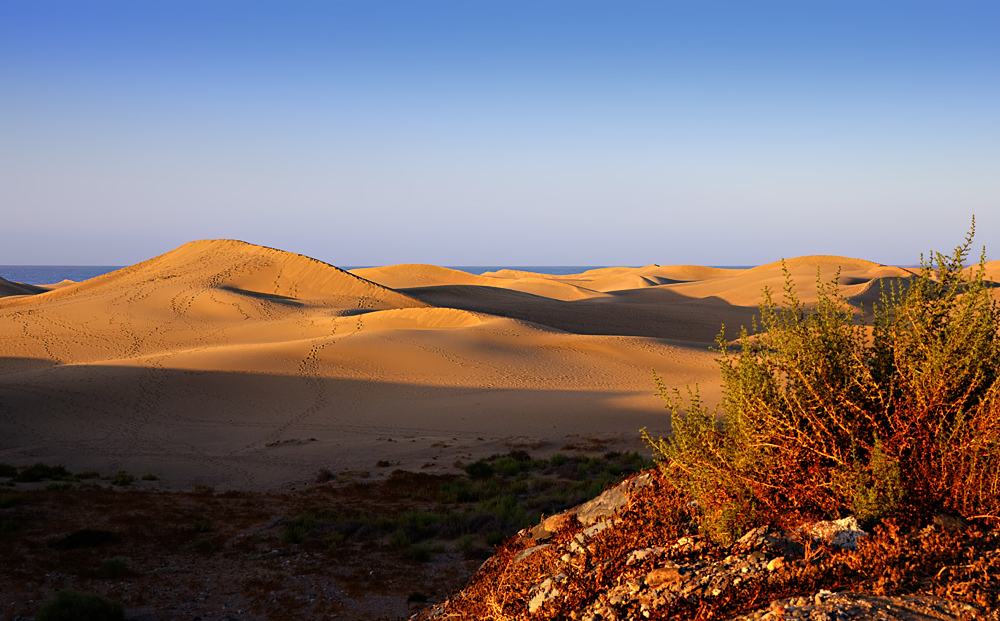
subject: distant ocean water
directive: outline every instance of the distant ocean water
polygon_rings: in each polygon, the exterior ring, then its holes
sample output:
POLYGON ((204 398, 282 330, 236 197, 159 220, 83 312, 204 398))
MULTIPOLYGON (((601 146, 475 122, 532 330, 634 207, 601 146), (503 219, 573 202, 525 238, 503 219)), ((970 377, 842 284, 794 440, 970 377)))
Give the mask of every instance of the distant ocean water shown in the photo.
POLYGON ((40 266, 24 265, 0 265, 0 277, 10 281, 36 285, 53 284, 66 280, 81 281, 111 272, 125 266, 64 266, 44 265, 40 266))
MULTIPOLYGON (((62 266, 44 265, 40 266, 22 265, 0 265, 0 277, 10 281, 36 285, 53 284, 64 280, 81 281, 108 273, 125 266, 62 266)), ((577 274, 588 270, 604 268, 610 266, 533 266, 494 265, 490 266, 444 266, 478 275, 507 269, 555 275, 577 274)), ((735 269, 744 269, 753 266, 711 266, 735 269)), ((345 266, 341 268, 347 270, 373 266, 345 266)))

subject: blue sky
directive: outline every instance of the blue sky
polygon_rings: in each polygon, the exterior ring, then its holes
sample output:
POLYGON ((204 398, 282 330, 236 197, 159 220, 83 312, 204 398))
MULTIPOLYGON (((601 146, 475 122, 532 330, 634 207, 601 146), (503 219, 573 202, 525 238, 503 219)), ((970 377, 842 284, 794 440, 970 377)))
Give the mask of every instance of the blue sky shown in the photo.
POLYGON ((129 264, 195 239, 226 237, 282 248, 341 265, 423 262, 451 265, 530 265, 757 264, 804 254, 841 254, 889 263, 915 263, 921 250, 951 250, 977 215, 978 241, 1000 259, 1000 4, 994 2, 861 0, 593 2, 589 1, 334 1, 270 2, 225 0, 65 1, 0 2, 0 264, 129 264))

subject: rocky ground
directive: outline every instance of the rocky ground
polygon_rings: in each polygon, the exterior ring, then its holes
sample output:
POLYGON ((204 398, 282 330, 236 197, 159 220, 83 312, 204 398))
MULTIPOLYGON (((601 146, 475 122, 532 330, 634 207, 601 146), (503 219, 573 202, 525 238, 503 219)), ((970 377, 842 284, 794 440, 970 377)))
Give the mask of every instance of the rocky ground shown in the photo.
MULTIPOLYGON (((615 485, 592 500, 535 522, 495 550, 490 547, 501 521, 477 510, 520 512, 496 501, 510 490, 542 489, 553 496, 561 472, 583 472, 583 459, 558 464, 506 457, 492 460, 485 478, 441 477, 401 472, 377 483, 336 478, 285 494, 162 490, 155 481, 116 486, 105 480, 92 483, 40 482, 0 491, 0 619, 29 620, 58 589, 73 589, 123 601, 129 620, 180 619, 568 619, 594 621, 637 619, 843 620, 848 619, 902 620, 996 618, 1000 588, 1000 537, 985 523, 943 515, 926 524, 886 524, 866 534, 851 520, 752 530, 732 546, 717 546, 696 531, 693 508, 652 470, 615 485), (445 499, 442 489, 468 494, 487 489, 499 496, 464 504, 445 499)), ((538 503, 538 496, 520 494, 519 504, 538 503)))
POLYGON ((184 490, 172 489, 172 482, 127 474, 71 473, 58 466, 0 466, 0 620, 29 619, 59 590, 76 590, 123 602, 128 619, 399 619, 440 601, 463 586, 495 548, 524 526, 537 522, 539 515, 579 504, 647 464, 638 454, 579 450, 567 447, 565 452, 539 460, 520 450, 454 466, 448 475, 394 470, 378 462, 385 475, 376 477, 367 472, 317 472, 314 478, 284 492, 217 491, 205 486, 184 490))
POLYGON ((981 524, 969 523, 956 516, 939 515, 932 523, 905 528, 891 522, 866 534, 851 517, 834 522, 806 524, 794 529, 756 528, 730 547, 717 546, 694 532, 690 508, 671 494, 656 472, 647 472, 610 490, 578 508, 548 518, 532 529, 526 529, 483 566, 467 587, 447 601, 416 614, 415 619, 483 618, 494 619, 578 619, 584 621, 607 621, 631 619, 810 619, 821 621, 840 619, 936 619, 995 618, 1000 584, 1000 538, 981 524))

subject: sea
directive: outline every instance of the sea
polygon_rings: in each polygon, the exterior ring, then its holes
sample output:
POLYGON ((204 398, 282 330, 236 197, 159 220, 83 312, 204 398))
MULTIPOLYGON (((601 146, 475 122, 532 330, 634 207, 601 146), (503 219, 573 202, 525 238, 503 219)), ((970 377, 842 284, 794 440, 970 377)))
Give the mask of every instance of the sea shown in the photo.
MULTIPOLYGON (((78 282, 102 275, 126 266, 79 266, 37 265, 0 265, 0 277, 10 281, 36 285, 54 284, 67 279, 78 282)), ((493 265, 489 266, 444 266, 476 275, 507 269, 554 275, 578 274, 588 270, 604 268, 609 266, 536 266, 512 265, 493 265)), ((753 266, 712 266, 733 269, 744 269, 753 266)), ((342 269, 348 270, 371 266, 343 266, 342 269)))

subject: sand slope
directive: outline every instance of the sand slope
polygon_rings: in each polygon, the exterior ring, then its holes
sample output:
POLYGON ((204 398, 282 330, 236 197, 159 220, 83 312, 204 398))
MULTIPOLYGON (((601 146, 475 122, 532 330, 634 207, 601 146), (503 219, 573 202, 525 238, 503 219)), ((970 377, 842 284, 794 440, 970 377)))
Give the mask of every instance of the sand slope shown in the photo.
MULTIPOLYGON (((667 433, 670 423, 653 389, 653 368, 674 385, 699 383, 708 402, 719 401, 718 370, 708 349, 723 322, 734 329, 749 323, 764 285, 779 287, 785 281, 779 263, 746 270, 651 265, 640 268, 607 268, 564 277, 507 270, 480 276, 433 266, 401 265, 347 272, 308 257, 230 240, 198 241, 117 272, 34 295, 0 298, 0 462, 59 461, 74 469, 149 471, 180 485, 199 481, 226 487, 270 488, 308 481, 320 467, 382 474, 375 462, 434 472, 454 471, 453 462, 521 447, 547 453, 580 444, 624 450, 639 449, 638 429, 667 433)), ((841 281, 850 295, 865 295, 883 276, 906 275, 902 270, 840 257, 806 257, 786 262, 804 297, 814 296, 817 266, 827 279, 841 266, 841 281)))
POLYGON ((33 285, 23 283, 8 281, 0 276, 0 298, 11 296, 34 295, 46 291, 47 289, 33 285))

